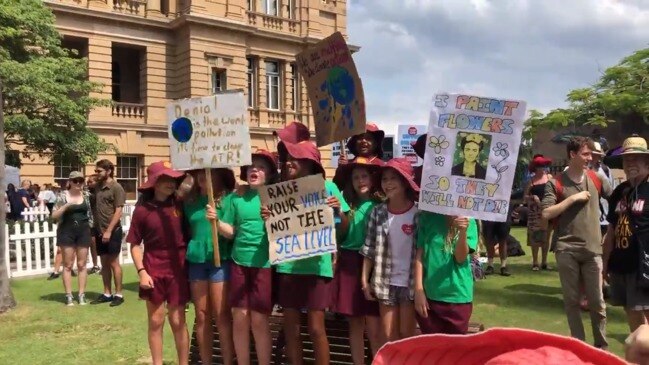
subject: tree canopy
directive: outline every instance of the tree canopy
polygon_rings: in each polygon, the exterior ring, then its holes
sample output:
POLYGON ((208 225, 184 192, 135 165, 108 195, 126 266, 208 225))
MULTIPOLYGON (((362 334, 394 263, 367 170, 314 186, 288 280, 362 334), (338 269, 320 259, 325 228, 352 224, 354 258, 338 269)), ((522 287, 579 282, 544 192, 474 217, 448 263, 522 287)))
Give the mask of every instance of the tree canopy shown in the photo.
POLYGON ((23 144, 27 153, 36 153, 42 156, 55 154, 79 158, 80 162, 90 161, 109 147, 87 125, 88 114, 95 106, 108 105, 109 101, 91 97, 91 92, 100 92, 100 85, 87 81, 87 60, 79 57, 75 52, 62 47, 60 35, 54 25, 54 14, 39 0, 0 0, 0 75, 4 97, 5 137, 8 149, 23 144))

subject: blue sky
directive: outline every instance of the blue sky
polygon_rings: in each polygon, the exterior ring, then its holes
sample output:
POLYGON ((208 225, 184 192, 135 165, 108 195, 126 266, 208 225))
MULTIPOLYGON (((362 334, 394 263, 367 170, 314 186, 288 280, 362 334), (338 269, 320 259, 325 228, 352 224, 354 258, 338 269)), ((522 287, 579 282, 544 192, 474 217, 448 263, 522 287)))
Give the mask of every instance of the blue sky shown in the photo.
POLYGON ((432 97, 436 91, 465 92, 481 95, 526 100, 529 107, 546 112, 554 108, 565 106, 565 96, 570 90, 594 83, 604 69, 617 63, 620 59, 638 49, 649 47, 649 0, 497 0, 348 0, 348 30, 350 43, 361 46, 361 50, 354 58, 363 82, 367 106, 368 120, 378 122, 390 134, 395 133, 397 124, 426 124, 432 97))

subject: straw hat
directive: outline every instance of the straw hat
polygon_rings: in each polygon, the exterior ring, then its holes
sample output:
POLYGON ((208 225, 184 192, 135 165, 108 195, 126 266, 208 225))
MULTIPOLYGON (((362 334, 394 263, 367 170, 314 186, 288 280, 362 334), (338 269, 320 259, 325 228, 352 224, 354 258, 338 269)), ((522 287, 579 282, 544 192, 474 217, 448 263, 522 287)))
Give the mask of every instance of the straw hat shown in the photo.
POLYGON ((624 140, 622 147, 614 149, 612 153, 604 158, 604 162, 608 167, 620 169, 622 168, 622 160, 624 155, 649 155, 649 150, 647 147, 647 142, 645 139, 634 134, 630 137, 624 140))

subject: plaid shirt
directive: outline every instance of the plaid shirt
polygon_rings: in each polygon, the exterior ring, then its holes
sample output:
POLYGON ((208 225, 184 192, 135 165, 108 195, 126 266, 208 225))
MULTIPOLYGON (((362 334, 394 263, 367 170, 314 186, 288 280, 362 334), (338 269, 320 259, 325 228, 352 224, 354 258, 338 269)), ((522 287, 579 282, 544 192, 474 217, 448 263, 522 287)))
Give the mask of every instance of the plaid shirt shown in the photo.
MULTIPOLYGON (((377 299, 382 301, 389 300, 390 286, 390 281, 392 273, 392 259, 389 238, 388 212, 387 203, 382 203, 374 208, 371 213, 368 223, 365 242, 360 251, 361 254, 374 262, 373 268, 373 272, 370 279, 370 288, 377 299)), ((414 263, 416 250, 414 238, 411 257, 411 268, 409 276, 409 284, 410 298, 414 300, 414 263)), ((414 218, 414 231, 416 233, 419 213, 417 211, 414 218)))

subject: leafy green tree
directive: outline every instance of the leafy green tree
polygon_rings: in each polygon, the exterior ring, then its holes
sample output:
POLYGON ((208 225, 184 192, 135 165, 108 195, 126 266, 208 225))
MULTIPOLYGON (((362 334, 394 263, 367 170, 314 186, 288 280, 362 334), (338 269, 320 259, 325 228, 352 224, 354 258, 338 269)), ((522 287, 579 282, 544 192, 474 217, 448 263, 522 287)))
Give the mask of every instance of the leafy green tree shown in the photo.
MULTIPOLYGON (((4 163, 7 147, 24 146, 26 153, 35 153, 43 156, 57 154, 77 157, 82 162, 90 161, 108 147, 87 125, 87 116, 91 109, 109 102, 89 96, 93 92, 99 92, 100 85, 87 81, 87 60, 78 58, 76 54, 63 48, 61 44, 61 38, 54 25, 54 14, 39 0, 0 0, 0 96, 5 98, 0 104, 0 130, 5 137, 0 144, 0 180, 4 186, 4 163)), ((16 305, 10 288, 4 253, 5 243, 3 233, 0 237, 0 314, 16 305)), ((0 203, 0 218, 5 216, 5 205, 0 203)))

